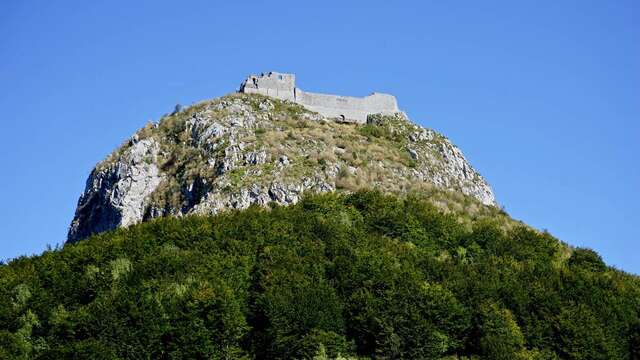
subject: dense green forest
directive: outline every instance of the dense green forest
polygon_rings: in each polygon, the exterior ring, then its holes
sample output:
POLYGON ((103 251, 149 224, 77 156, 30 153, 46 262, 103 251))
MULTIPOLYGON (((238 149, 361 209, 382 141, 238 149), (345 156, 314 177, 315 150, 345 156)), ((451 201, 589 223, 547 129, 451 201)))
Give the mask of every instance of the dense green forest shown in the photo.
POLYGON ((572 249, 550 235, 521 225, 507 226, 491 217, 467 218, 460 214, 445 213, 416 196, 402 198, 365 191, 349 195, 326 194, 308 197, 293 207, 256 208, 209 217, 164 218, 103 234, 32 257, 22 257, 0 266, 0 358, 15 359, 180 359, 293 358, 474 359, 638 359, 640 355, 640 278, 606 266, 597 253, 587 249, 572 249))

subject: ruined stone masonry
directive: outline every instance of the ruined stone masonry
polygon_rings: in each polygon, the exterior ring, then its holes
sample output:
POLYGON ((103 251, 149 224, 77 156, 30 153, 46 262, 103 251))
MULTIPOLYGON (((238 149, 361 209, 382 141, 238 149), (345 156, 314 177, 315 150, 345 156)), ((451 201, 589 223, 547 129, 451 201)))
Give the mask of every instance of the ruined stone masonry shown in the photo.
POLYGON ((365 123, 369 114, 381 113, 387 115, 399 112, 396 99, 392 94, 374 93, 365 97, 353 97, 306 92, 295 86, 295 75, 275 72, 269 72, 258 75, 252 75, 243 81, 239 89, 240 93, 256 93, 284 100, 288 100, 299 104, 326 117, 333 118, 346 122, 365 123))

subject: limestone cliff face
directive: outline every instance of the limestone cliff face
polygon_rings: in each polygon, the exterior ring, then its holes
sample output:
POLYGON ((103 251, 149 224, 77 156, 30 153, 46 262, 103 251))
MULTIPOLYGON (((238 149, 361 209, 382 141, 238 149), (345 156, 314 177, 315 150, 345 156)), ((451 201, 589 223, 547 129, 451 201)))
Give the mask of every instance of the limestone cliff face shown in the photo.
POLYGON ((340 123, 312 112, 293 102, 279 100, 255 94, 234 94, 222 98, 203 102, 164 117, 156 124, 149 124, 137 132, 132 138, 103 161, 91 172, 69 230, 68 242, 74 242, 103 231, 126 226, 157 217, 215 213, 228 209, 242 209, 254 204, 265 206, 271 203, 283 205, 295 203, 307 192, 354 191, 365 187, 395 193, 448 191, 466 195, 482 206, 495 206, 494 195, 489 185, 469 164, 460 150, 442 135, 412 123, 401 113, 390 116, 371 115, 366 125, 340 123))
POLYGON ((118 156, 118 161, 112 162, 103 167, 98 167, 92 171, 86 184, 86 188, 79 201, 75 217, 70 227, 68 239, 82 239, 94 233, 112 229, 119 226, 126 226, 137 223, 142 219, 148 197, 157 187, 161 180, 160 172, 156 163, 159 144, 151 138, 140 141, 134 142, 118 156))

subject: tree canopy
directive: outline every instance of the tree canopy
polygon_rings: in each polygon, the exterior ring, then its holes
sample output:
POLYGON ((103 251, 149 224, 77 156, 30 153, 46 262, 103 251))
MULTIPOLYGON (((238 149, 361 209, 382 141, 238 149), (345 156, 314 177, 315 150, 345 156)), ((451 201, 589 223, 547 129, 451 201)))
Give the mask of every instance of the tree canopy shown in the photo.
POLYGON ((397 197, 364 191, 349 195, 326 194, 307 197, 293 207, 255 208, 208 217, 164 218, 103 234, 32 257, 22 257, 0 266, 0 358, 81 359, 151 358, 155 359, 210 358, 344 358, 431 359, 448 358, 527 359, 637 359, 640 355, 640 283, 638 277, 607 267, 597 253, 588 249, 572 249, 548 234, 520 225, 507 226, 490 218, 463 219, 464 215, 445 213, 418 197, 397 197))

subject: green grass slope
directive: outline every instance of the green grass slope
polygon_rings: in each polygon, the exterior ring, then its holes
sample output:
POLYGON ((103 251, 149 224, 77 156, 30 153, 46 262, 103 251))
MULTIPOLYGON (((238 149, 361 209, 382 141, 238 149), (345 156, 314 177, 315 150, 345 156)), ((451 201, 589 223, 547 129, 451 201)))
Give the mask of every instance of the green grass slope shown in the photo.
POLYGON ((640 279, 606 266, 595 252, 587 249, 572 249, 550 236, 509 220, 499 210, 472 217, 463 213, 447 212, 416 196, 400 197, 365 191, 349 195, 329 194, 308 197, 293 207, 255 208, 209 217, 164 218, 107 233, 33 257, 22 257, 0 267, 0 358, 17 359, 141 359, 304 358, 521 359, 637 359, 640 354, 640 279))

